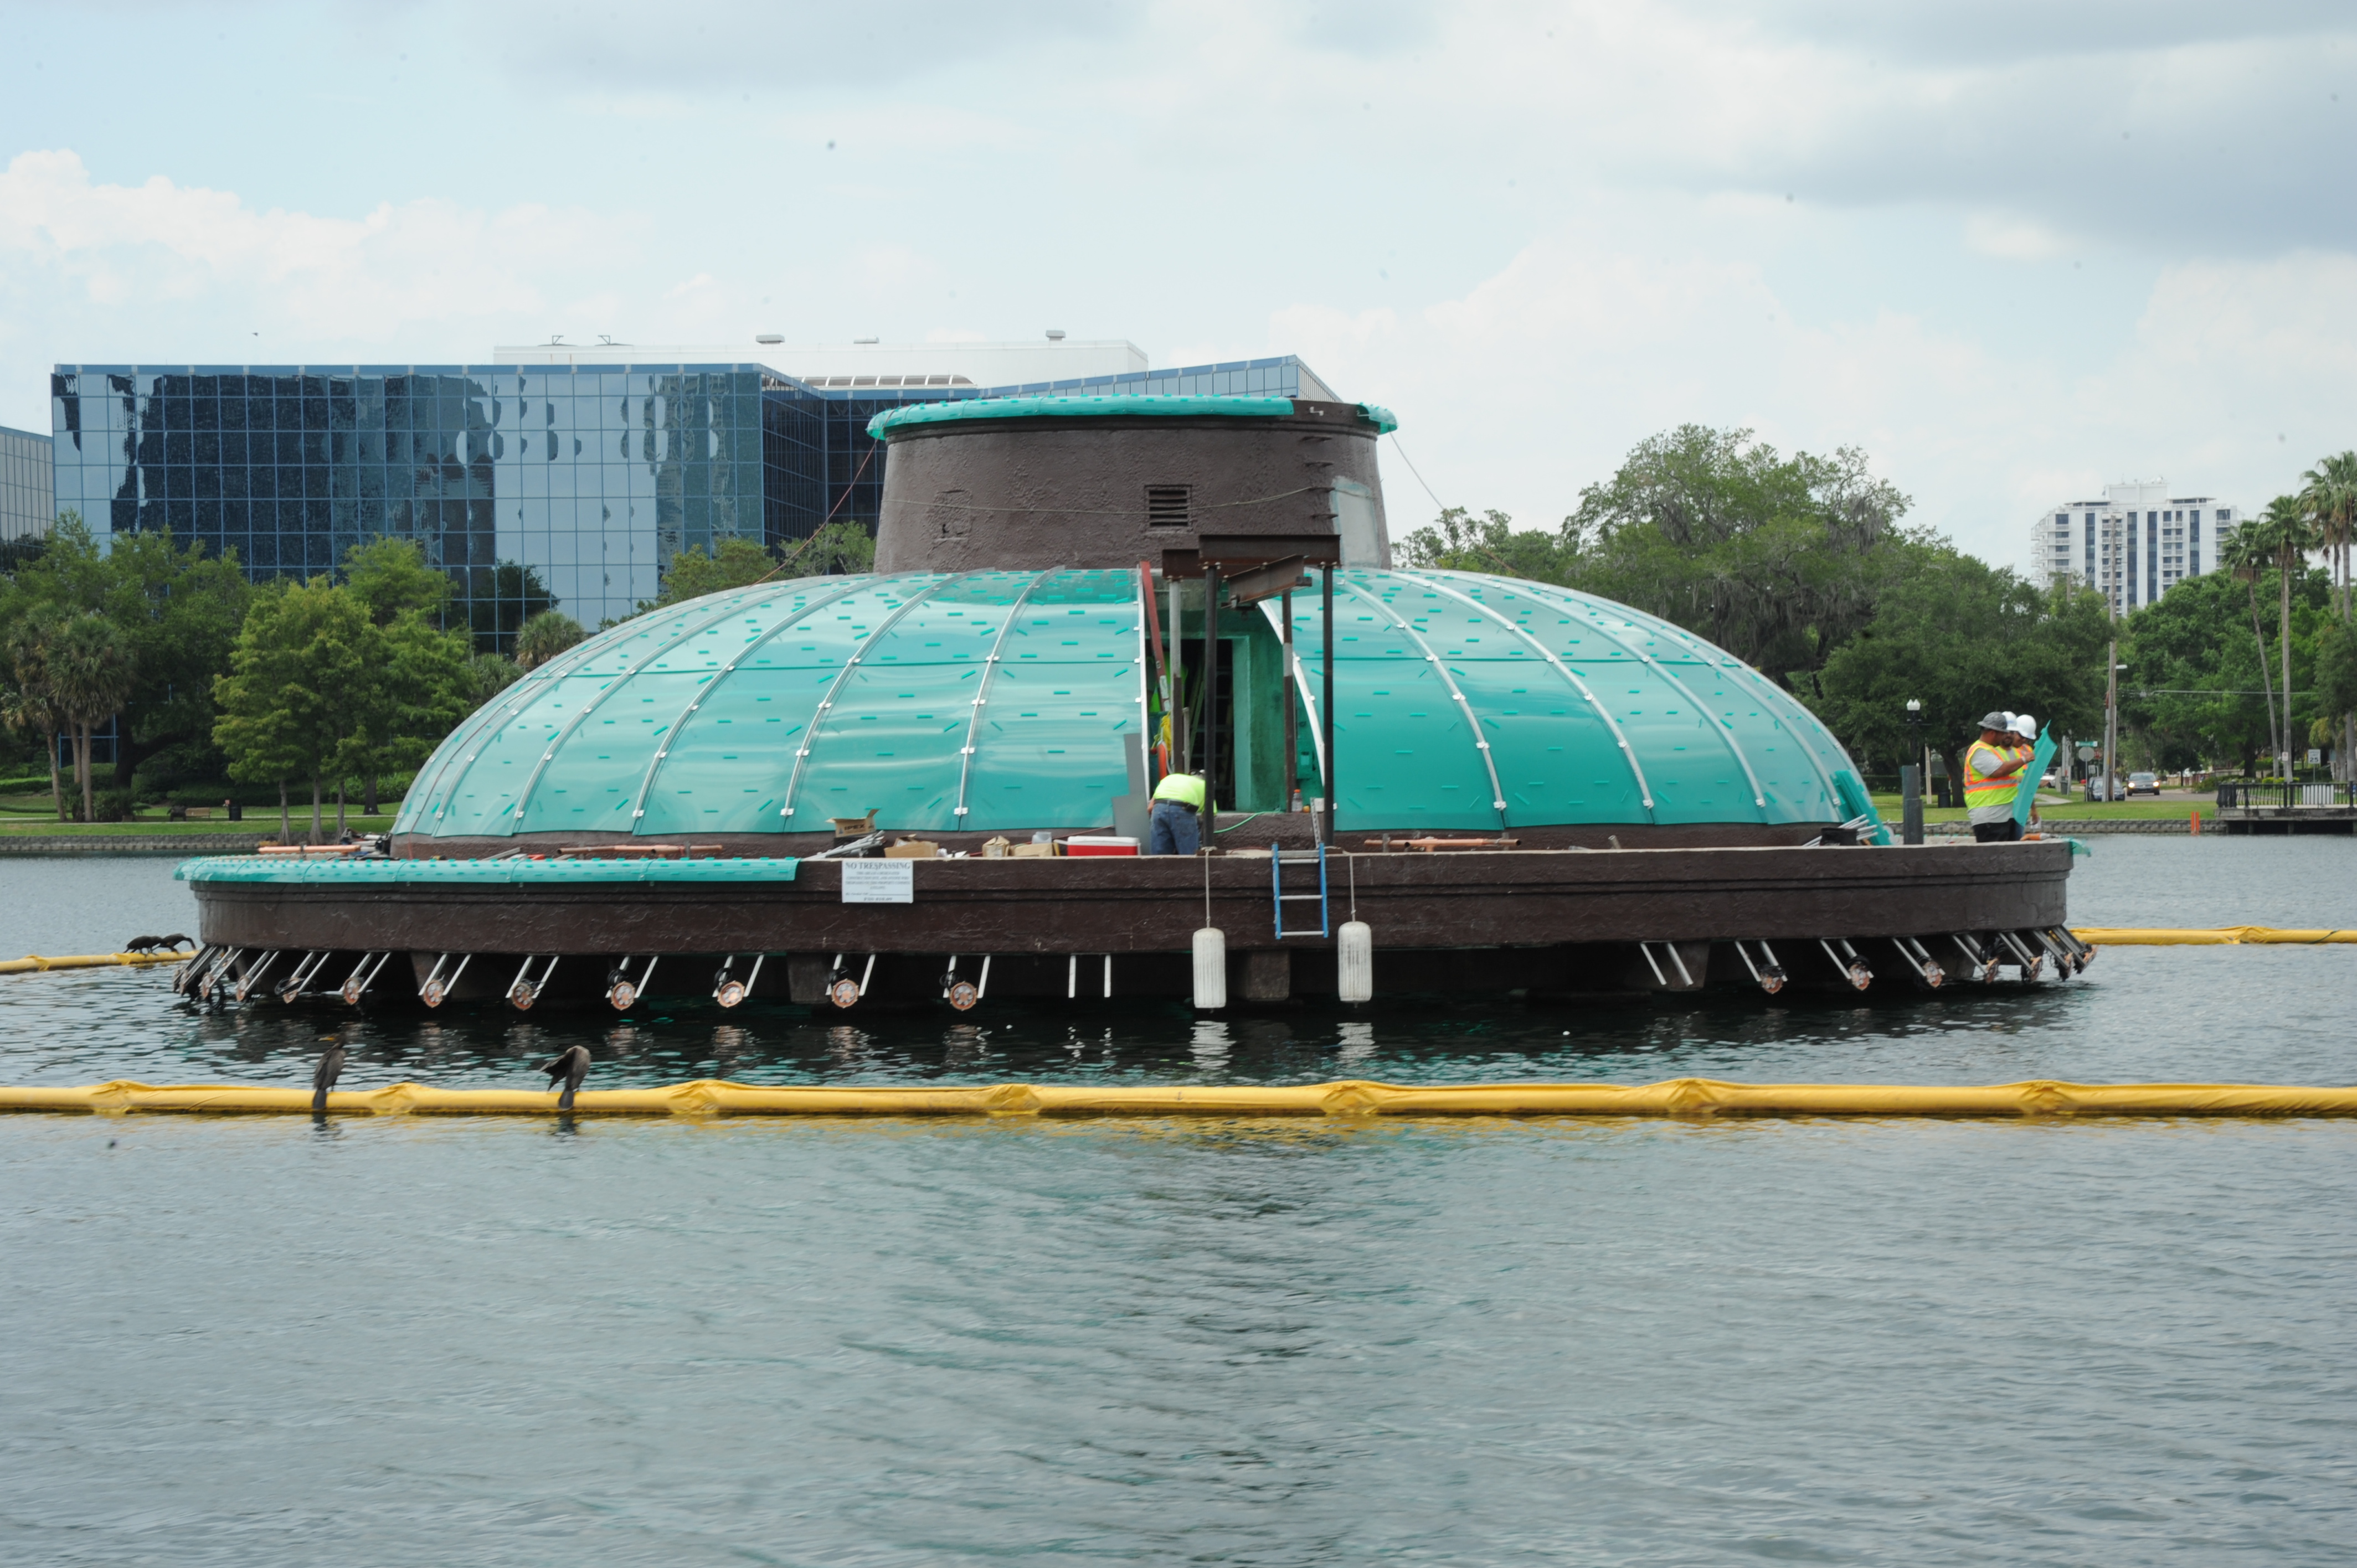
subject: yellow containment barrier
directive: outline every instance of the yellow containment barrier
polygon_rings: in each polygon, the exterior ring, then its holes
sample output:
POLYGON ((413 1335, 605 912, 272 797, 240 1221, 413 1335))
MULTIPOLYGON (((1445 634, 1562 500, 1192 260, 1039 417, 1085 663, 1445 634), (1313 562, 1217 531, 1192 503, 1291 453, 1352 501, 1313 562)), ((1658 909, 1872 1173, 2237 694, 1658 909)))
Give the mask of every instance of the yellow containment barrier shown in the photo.
POLYGON ((2098 946, 2154 945, 2308 945, 2357 943, 2357 929, 2281 929, 2255 926, 2207 929, 2073 928, 2073 934, 2083 941, 2098 946))
POLYGON ((120 952, 108 954, 52 956, 28 955, 18 960, 0 961, 0 974, 32 973, 50 971, 123 966, 130 967, 185 961, 196 956, 191 950, 145 953, 120 952))
MULTIPOLYGON (((1329 1117, 1765 1117, 2357 1116, 2357 1088, 2190 1084, 2083 1085, 2044 1079, 1984 1087, 1847 1084, 1755 1085, 1688 1077, 1646 1085, 1516 1083, 1405 1087, 1356 1079, 1300 1086, 1124 1085, 1079 1087, 1015 1084, 934 1088, 762 1087, 705 1079, 650 1088, 581 1091, 573 1112, 582 1116, 992 1118, 1329 1117)), ((232 1086, 158 1086, 121 1080, 67 1088, 0 1088, 0 1111, 124 1113, 303 1113, 311 1110, 312 1093, 306 1089, 232 1086)), ((328 1112, 361 1115, 547 1115, 558 1113, 555 1093, 531 1090, 447 1090, 401 1082, 375 1090, 332 1092, 328 1112)))

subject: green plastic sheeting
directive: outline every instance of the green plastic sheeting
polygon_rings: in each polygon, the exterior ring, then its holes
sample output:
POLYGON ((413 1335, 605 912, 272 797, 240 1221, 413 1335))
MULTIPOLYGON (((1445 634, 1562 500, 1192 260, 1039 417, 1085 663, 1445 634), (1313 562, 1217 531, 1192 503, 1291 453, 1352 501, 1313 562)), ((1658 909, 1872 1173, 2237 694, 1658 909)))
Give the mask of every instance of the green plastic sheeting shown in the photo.
POLYGON ((784 882, 794 881, 798 862, 791 857, 655 860, 542 860, 521 856, 500 859, 449 860, 413 859, 302 859, 248 855, 203 857, 181 863, 174 875, 187 882, 338 886, 562 885, 784 882))
POLYGON ((2035 803, 2039 786, 2059 748, 2049 728, 2041 726, 2031 757, 2020 775, 2021 784, 2017 787, 2013 815, 2019 827, 2027 831, 2035 803))
POLYGON ((1123 415, 1269 417, 1291 414, 1294 401, 1275 396, 1121 394, 1105 396, 1045 396, 950 401, 911 404, 877 413, 867 424, 868 435, 881 439, 889 430, 914 425, 977 420, 1123 415))
MULTIPOLYGON (((426 764, 402 806, 395 832, 445 838, 581 833, 694 842, 718 834, 828 831, 830 818, 866 816, 890 832, 1083 830, 1108 826, 1129 787, 1125 741, 1147 733, 1143 610, 1131 571, 998 571, 817 577, 732 590, 636 617, 531 672, 462 725, 426 764)), ((1337 825, 1348 830, 1501 830, 1555 824, 1836 823, 1858 813, 1855 763, 1792 694, 1729 654, 1666 622, 1570 589, 1467 572, 1345 570, 1336 573, 1337 825)), ((1320 795, 1320 596, 1314 579, 1292 596, 1305 793, 1320 795)), ((1277 601, 1222 618, 1224 634, 1252 641, 1235 700, 1255 721, 1283 706, 1277 601)), ((1183 659, 1199 669, 1201 643, 1190 636, 1183 659)))
POLYGON ((1114 798, 1128 789, 1122 736, 1144 729, 1143 622, 1133 573, 1072 570, 813 577, 716 594, 634 618, 531 672, 460 726, 420 771, 393 830, 447 837, 577 832, 671 838, 727 832, 827 832, 830 818, 866 815, 894 830, 1088 828, 1112 822, 1114 798))
POLYGON ((1396 430, 1400 424, 1393 411, 1384 406, 1369 403, 1361 403, 1358 406, 1362 416, 1376 426, 1379 434, 1387 434, 1396 430))
MULTIPOLYGON (((1598 823, 1803 823, 1842 821, 1834 776, 1854 767, 1839 744, 1792 695, 1738 660, 1683 629, 1607 599, 1513 578, 1455 572, 1343 570, 1336 575, 1336 736, 1341 828, 1500 830, 1521 826, 1598 823)), ((1321 687, 1318 592, 1294 592, 1295 642, 1313 698, 1321 687)))

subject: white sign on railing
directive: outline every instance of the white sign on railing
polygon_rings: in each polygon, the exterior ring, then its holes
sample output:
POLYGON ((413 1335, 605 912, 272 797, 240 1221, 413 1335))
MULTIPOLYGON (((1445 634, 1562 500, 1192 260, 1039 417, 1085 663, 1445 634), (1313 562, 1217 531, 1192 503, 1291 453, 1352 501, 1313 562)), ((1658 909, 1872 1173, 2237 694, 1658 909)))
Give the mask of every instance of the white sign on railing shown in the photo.
POLYGON ((842 902, 846 904, 867 903, 913 903, 913 859, 857 859, 842 861, 842 902))

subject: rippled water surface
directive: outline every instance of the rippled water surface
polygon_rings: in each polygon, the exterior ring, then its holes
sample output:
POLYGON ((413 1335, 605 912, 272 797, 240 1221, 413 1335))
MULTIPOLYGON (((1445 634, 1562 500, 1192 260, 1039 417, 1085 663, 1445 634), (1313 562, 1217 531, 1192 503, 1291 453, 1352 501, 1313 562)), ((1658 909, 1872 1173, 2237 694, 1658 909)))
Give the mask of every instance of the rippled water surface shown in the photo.
MULTIPOLYGON (((0 1119, 0 1552, 6 1563, 927 1563, 1009 1559, 1140 1563, 2342 1563, 2357 1538, 2356 1127, 2330 1122, 2023 1123, 887 1124, 16 1118, 0 1119)), ((0 1081, 305 1081, 323 1035, 350 1046, 347 1082, 534 1083, 529 1060, 579 1038, 606 1085, 717 1073, 749 1081, 1658 1078, 1989 1082, 2027 1077, 2352 1082, 2347 949, 2112 950, 2071 986, 1850 1003, 1731 998, 1695 1007, 1544 1009, 1485 999, 1197 1023, 1183 1011, 1032 1010, 838 1023, 787 1008, 680 1006, 640 1018, 180 1012, 160 971, 0 978, 0 1081)), ((2077 923, 2357 925, 2357 846, 2342 841, 2102 839, 2072 879, 2077 923)), ((0 952, 93 950, 194 918, 166 859, 0 861, 0 952)))

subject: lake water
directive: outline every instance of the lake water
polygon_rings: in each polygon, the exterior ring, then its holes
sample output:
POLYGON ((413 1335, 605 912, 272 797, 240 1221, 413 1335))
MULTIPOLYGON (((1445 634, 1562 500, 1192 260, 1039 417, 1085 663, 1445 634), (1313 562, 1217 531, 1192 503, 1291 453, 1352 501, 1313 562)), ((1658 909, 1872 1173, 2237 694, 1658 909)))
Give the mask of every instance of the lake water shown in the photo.
MULTIPOLYGON (((2334 1122, 1180 1124, 671 1123, 0 1117, 0 1562, 229 1563, 2340 1563, 2357 1542, 2357 1126, 2334 1122)), ((529 1061, 580 1038, 603 1086, 717 1073, 749 1081, 1653 1079, 1693 1072, 1760 1080, 1999 1081, 2028 1077, 2350 1083, 2351 949, 2111 950, 2071 985, 1910 998, 1555 1010, 1484 1001, 1231 1020, 1064 1007, 841 1024, 785 1009, 682 1007, 640 1018, 180 1012, 160 971, 0 979, 0 1081, 306 1081, 323 1034, 349 1044, 348 1085, 539 1083, 529 1061)), ((2357 846, 2345 840, 2099 839, 2072 878, 2076 923, 2357 926, 2357 846)), ((0 861, 0 952, 102 950, 135 932, 195 929, 168 860, 0 861)))

